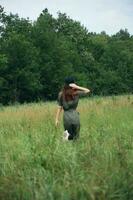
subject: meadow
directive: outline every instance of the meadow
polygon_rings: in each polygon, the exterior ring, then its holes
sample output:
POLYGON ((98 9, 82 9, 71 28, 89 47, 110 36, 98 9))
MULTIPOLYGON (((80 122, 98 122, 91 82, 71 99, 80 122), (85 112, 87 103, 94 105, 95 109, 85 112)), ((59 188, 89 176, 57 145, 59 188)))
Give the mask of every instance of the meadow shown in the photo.
POLYGON ((43 102, 31 104, 18 105, 5 107, 0 106, 0 200, 111 200, 115 199, 120 200, 129 200, 133 199, 133 112, 133 95, 123 96, 84 98, 80 100, 78 110, 80 113, 81 125, 80 138, 76 141, 63 141, 62 137, 63 131, 62 120, 58 128, 56 128, 54 122, 57 106, 57 102, 43 102))

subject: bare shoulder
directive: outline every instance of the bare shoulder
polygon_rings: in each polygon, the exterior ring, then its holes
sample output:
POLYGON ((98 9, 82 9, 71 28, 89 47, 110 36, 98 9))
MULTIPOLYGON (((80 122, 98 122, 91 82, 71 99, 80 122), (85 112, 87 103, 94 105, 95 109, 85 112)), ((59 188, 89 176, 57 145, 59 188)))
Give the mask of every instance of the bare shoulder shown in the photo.
POLYGON ((59 92, 57 101, 59 106, 63 106, 62 96, 62 92, 63 91, 59 92))
POLYGON ((63 92, 61 90, 58 94, 58 100, 62 101, 63 92))
POLYGON ((61 90, 58 95, 59 98, 61 98, 63 93, 61 90))

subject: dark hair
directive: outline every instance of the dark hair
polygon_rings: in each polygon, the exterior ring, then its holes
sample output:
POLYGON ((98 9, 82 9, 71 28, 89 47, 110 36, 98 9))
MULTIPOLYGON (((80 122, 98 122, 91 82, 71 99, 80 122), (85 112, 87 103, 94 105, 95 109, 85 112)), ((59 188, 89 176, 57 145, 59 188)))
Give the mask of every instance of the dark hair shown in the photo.
POLYGON ((77 90, 72 88, 72 87, 69 86, 70 83, 75 83, 74 77, 70 76, 69 76, 65 78, 64 82, 65 84, 63 88, 61 93, 63 94, 61 95, 62 97, 65 101, 69 101, 74 100, 75 96, 76 96, 76 92, 77 90))
POLYGON ((76 91, 78 90, 76 89, 74 89, 67 85, 65 85, 62 91, 62 97, 65 101, 69 101, 74 100, 76 95, 77 95, 76 91))
POLYGON ((64 81, 65 81, 65 85, 69 86, 70 83, 75 83, 75 81, 74 77, 70 76, 69 76, 67 77, 66 77, 64 81))

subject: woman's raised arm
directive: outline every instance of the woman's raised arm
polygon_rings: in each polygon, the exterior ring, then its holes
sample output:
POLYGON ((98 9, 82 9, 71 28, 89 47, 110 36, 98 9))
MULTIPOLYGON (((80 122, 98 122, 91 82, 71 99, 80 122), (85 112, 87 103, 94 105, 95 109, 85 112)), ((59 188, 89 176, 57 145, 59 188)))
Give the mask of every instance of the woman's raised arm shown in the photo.
POLYGON ((89 93, 91 91, 87 88, 81 87, 73 83, 69 84, 69 86, 73 88, 84 92, 85 93, 89 93))

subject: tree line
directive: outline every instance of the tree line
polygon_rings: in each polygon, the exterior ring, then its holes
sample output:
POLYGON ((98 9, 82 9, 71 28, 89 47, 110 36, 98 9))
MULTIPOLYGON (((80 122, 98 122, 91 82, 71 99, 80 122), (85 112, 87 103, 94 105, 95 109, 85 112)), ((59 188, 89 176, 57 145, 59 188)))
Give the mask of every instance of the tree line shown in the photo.
POLYGON ((78 84, 91 88, 92 95, 110 95, 128 93, 132 93, 133 89, 133 37, 126 29, 122 29, 114 35, 110 36, 103 30, 100 34, 88 31, 80 22, 75 21, 63 13, 58 12, 58 17, 54 18, 47 9, 44 9, 36 21, 33 22, 28 19, 21 18, 16 14, 9 14, 5 13, 4 8, 0 5, 0 103, 3 104, 18 102, 22 103, 43 100, 55 100, 60 89, 64 82, 64 77, 71 75, 74 76, 78 84))

